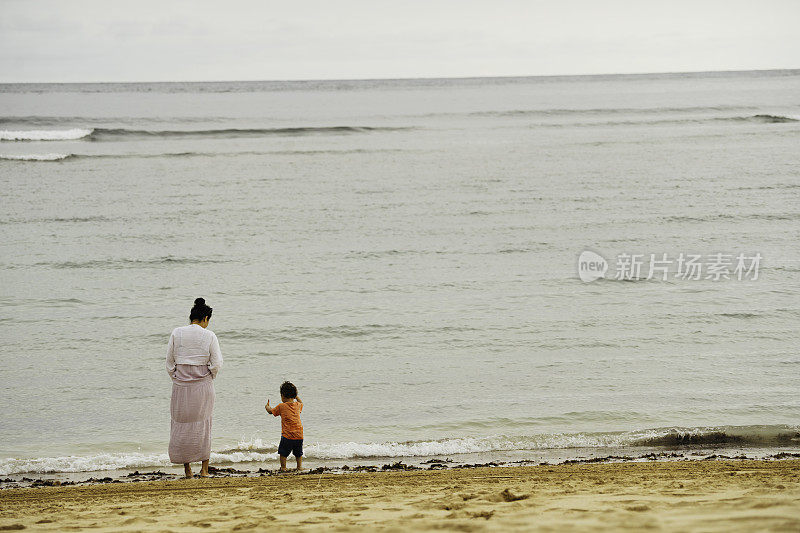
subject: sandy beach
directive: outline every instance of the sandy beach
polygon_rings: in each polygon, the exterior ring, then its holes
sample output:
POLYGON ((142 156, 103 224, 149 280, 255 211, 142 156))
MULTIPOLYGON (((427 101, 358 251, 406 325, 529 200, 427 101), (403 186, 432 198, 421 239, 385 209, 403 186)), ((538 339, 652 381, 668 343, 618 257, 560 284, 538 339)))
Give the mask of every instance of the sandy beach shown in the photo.
POLYGON ((261 477, 197 479, 0 490, 0 530, 57 530, 91 528, 98 531, 129 530, 154 531, 294 529, 308 531, 333 529, 338 531, 379 530, 540 531, 613 529, 617 530, 800 531, 800 460, 768 461, 731 461, 725 460, 563 465, 502 468, 472 468, 431 471, 269 475, 261 477))

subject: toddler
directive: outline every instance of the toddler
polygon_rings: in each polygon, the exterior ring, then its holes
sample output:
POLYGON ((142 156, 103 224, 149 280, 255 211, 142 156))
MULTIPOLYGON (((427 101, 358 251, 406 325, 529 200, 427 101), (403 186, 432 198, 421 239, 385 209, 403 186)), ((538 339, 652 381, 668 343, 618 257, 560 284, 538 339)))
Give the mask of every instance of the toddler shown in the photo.
POLYGON ((265 407, 266 411, 272 415, 281 417, 281 437, 278 449, 280 457, 280 472, 287 471, 286 465, 287 459, 291 452, 296 458, 296 471, 302 470, 303 443, 303 428, 300 418, 303 406, 302 400, 297 395, 297 387, 287 380, 280 387, 280 393, 282 402, 274 407, 271 407, 268 401, 265 407))

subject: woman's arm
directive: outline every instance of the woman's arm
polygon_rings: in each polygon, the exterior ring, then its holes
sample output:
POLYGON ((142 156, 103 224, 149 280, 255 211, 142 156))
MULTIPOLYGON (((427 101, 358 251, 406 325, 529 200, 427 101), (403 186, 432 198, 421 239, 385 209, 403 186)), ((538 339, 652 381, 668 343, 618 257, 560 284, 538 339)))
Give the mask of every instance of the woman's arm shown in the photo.
POLYGON ((212 378, 215 378, 218 372, 221 368, 223 364, 223 361, 218 340, 215 334, 211 333, 213 334, 212 341, 210 347, 210 354, 209 369, 212 375, 212 378))
POLYGON ((174 356, 174 334, 171 334, 169 339, 168 344, 166 359, 166 368, 169 375, 172 376, 176 369, 176 366, 174 356))

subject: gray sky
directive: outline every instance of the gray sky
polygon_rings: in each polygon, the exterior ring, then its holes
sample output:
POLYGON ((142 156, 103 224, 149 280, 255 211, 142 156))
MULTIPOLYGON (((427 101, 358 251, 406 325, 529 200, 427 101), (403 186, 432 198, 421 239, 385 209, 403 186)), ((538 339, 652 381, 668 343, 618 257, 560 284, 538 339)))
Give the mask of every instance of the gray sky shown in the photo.
POLYGON ((286 0, 279 2, 267 0, 186 1, 180 0, 0 0, 0 82, 158 81, 189 80, 333 79, 576 74, 800 68, 800 1, 796 0, 627 0, 496 0, 492 1, 400 0, 286 0))

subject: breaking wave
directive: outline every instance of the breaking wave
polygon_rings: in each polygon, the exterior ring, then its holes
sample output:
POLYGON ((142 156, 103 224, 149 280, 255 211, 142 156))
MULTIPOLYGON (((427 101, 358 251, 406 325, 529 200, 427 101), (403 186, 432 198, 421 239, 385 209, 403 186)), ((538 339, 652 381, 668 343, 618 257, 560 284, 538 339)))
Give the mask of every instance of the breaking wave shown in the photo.
MULTIPOLYGON (((365 459, 451 456, 461 454, 582 448, 661 447, 675 449, 706 446, 767 447, 800 446, 800 426, 777 425, 773 426, 730 426, 683 428, 661 428, 639 431, 595 433, 561 433, 524 436, 501 436, 454 438, 418 441, 365 443, 356 442, 320 443, 307 442, 305 446, 305 454, 309 459, 326 460, 365 459)), ((146 454, 137 453, 104 453, 82 456, 70 456, 24 459, 10 458, 0 460, 0 476, 27 473, 86 472, 132 468, 162 467, 171 465, 167 454, 146 454)), ((277 448, 273 438, 267 441, 258 438, 242 440, 234 447, 211 453, 211 461, 216 464, 274 461, 277 448)))

